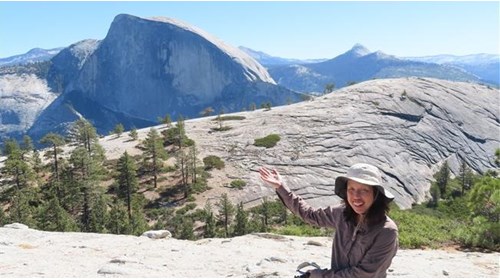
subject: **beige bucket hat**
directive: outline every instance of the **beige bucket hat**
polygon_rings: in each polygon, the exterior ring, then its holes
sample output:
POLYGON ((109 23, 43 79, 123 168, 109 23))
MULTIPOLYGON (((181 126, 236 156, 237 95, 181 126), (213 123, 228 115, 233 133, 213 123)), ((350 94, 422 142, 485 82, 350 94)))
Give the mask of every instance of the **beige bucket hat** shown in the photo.
POLYGON ((347 171, 347 175, 337 177, 335 181, 335 194, 343 199, 347 199, 346 195, 347 183, 348 179, 367 185, 374 186, 390 201, 394 200, 394 195, 382 186, 382 181, 380 172, 378 168, 372 165, 364 163, 359 163, 351 166, 347 171))

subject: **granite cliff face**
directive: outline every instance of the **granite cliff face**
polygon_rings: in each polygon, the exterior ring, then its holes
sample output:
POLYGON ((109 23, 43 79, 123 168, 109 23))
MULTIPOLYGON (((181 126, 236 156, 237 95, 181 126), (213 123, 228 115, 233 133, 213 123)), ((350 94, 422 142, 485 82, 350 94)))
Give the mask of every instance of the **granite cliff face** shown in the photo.
MULTIPOLYGON (((44 112, 52 107, 53 101, 63 92, 65 87, 70 83, 80 70, 85 60, 95 49, 98 44, 98 40, 85 40, 64 48, 61 52, 59 49, 51 50, 53 52, 41 52, 54 57, 45 59, 36 56, 41 60, 34 63, 21 65, 3 66, 0 70, 0 145, 4 138, 14 138, 20 140, 44 112), (55 56, 51 53, 58 52, 55 56)), ((60 124, 56 122, 45 127, 56 127, 60 124)), ((28 58, 24 59, 29 62, 28 58)))
POLYGON ((28 130, 37 118, 49 104, 56 99, 57 93, 53 92, 47 84, 46 80, 42 79, 34 74, 7 74, 5 75, 0 75, 0 139, 4 137, 12 137, 21 139, 24 132, 28 130))
POLYGON ((76 77, 83 66, 86 60, 95 50, 98 46, 100 41, 89 39, 87 40, 83 40, 63 49, 55 56, 51 60, 51 65, 47 75, 48 84, 54 92, 62 93, 71 81, 76 77))
POLYGON ((30 132, 43 131, 65 122, 69 122, 77 118, 79 114, 92 121, 100 133, 107 133, 118 123, 122 123, 126 128, 150 126, 156 123, 158 118, 169 114, 174 120, 180 115, 190 118, 197 117, 204 108, 211 107, 217 112, 221 110, 229 112, 248 108, 252 102, 258 106, 263 102, 271 102, 274 106, 301 100, 299 95, 276 85, 265 69, 252 58, 238 49, 227 45, 201 30, 181 22, 166 18, 145 19, 127 15, 118 15, 113 22, 105 39, 101 41, 93 53, 87 57, 78 74, 64 89, 64 93, 57 101, 51 110, 47 110, 30 132))

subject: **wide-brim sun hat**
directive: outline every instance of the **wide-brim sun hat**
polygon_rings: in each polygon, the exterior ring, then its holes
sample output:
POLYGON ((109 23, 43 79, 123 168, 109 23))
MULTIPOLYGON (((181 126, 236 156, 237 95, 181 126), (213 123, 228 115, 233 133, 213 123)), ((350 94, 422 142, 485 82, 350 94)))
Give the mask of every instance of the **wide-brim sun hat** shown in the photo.
POLYGON ((358 182, 362 184, 369 185, 375 187, 380 193, 384 195, 387 200, 391 201, 394 199, 394 195, 389 191, 382 186, 382 181, 380 172, 377 167, 369 164, 363 163, 359 163, 351 166, 347 171, 346 175, 337 177, 335 181, 335 194, 345 200, 347 199, 347 184, 348 180, 352 180, 358 182))

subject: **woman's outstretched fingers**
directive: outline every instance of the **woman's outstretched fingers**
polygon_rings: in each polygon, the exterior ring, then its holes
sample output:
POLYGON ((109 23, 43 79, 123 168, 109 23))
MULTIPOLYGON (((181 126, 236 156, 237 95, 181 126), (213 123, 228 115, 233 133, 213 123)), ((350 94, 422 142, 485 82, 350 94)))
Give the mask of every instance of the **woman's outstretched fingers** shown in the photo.
POLYGON ((272 171, 264 167, 261 167, 259 170, 260 175, 261 179, 262 180, 270 185, 274 188, 278 188, 281 184, 280 178, 276 170, 274 168, 272 171))

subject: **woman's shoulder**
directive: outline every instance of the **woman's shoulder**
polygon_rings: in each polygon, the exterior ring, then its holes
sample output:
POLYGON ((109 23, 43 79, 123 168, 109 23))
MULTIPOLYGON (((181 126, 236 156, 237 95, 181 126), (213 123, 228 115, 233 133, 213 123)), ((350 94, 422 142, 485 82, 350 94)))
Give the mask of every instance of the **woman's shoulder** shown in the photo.
POLYGON ((398 228, 395 222, 388 216, 386 216, 386 220, 383 227, 385 230, 392 231, 398 231, 398 228))

